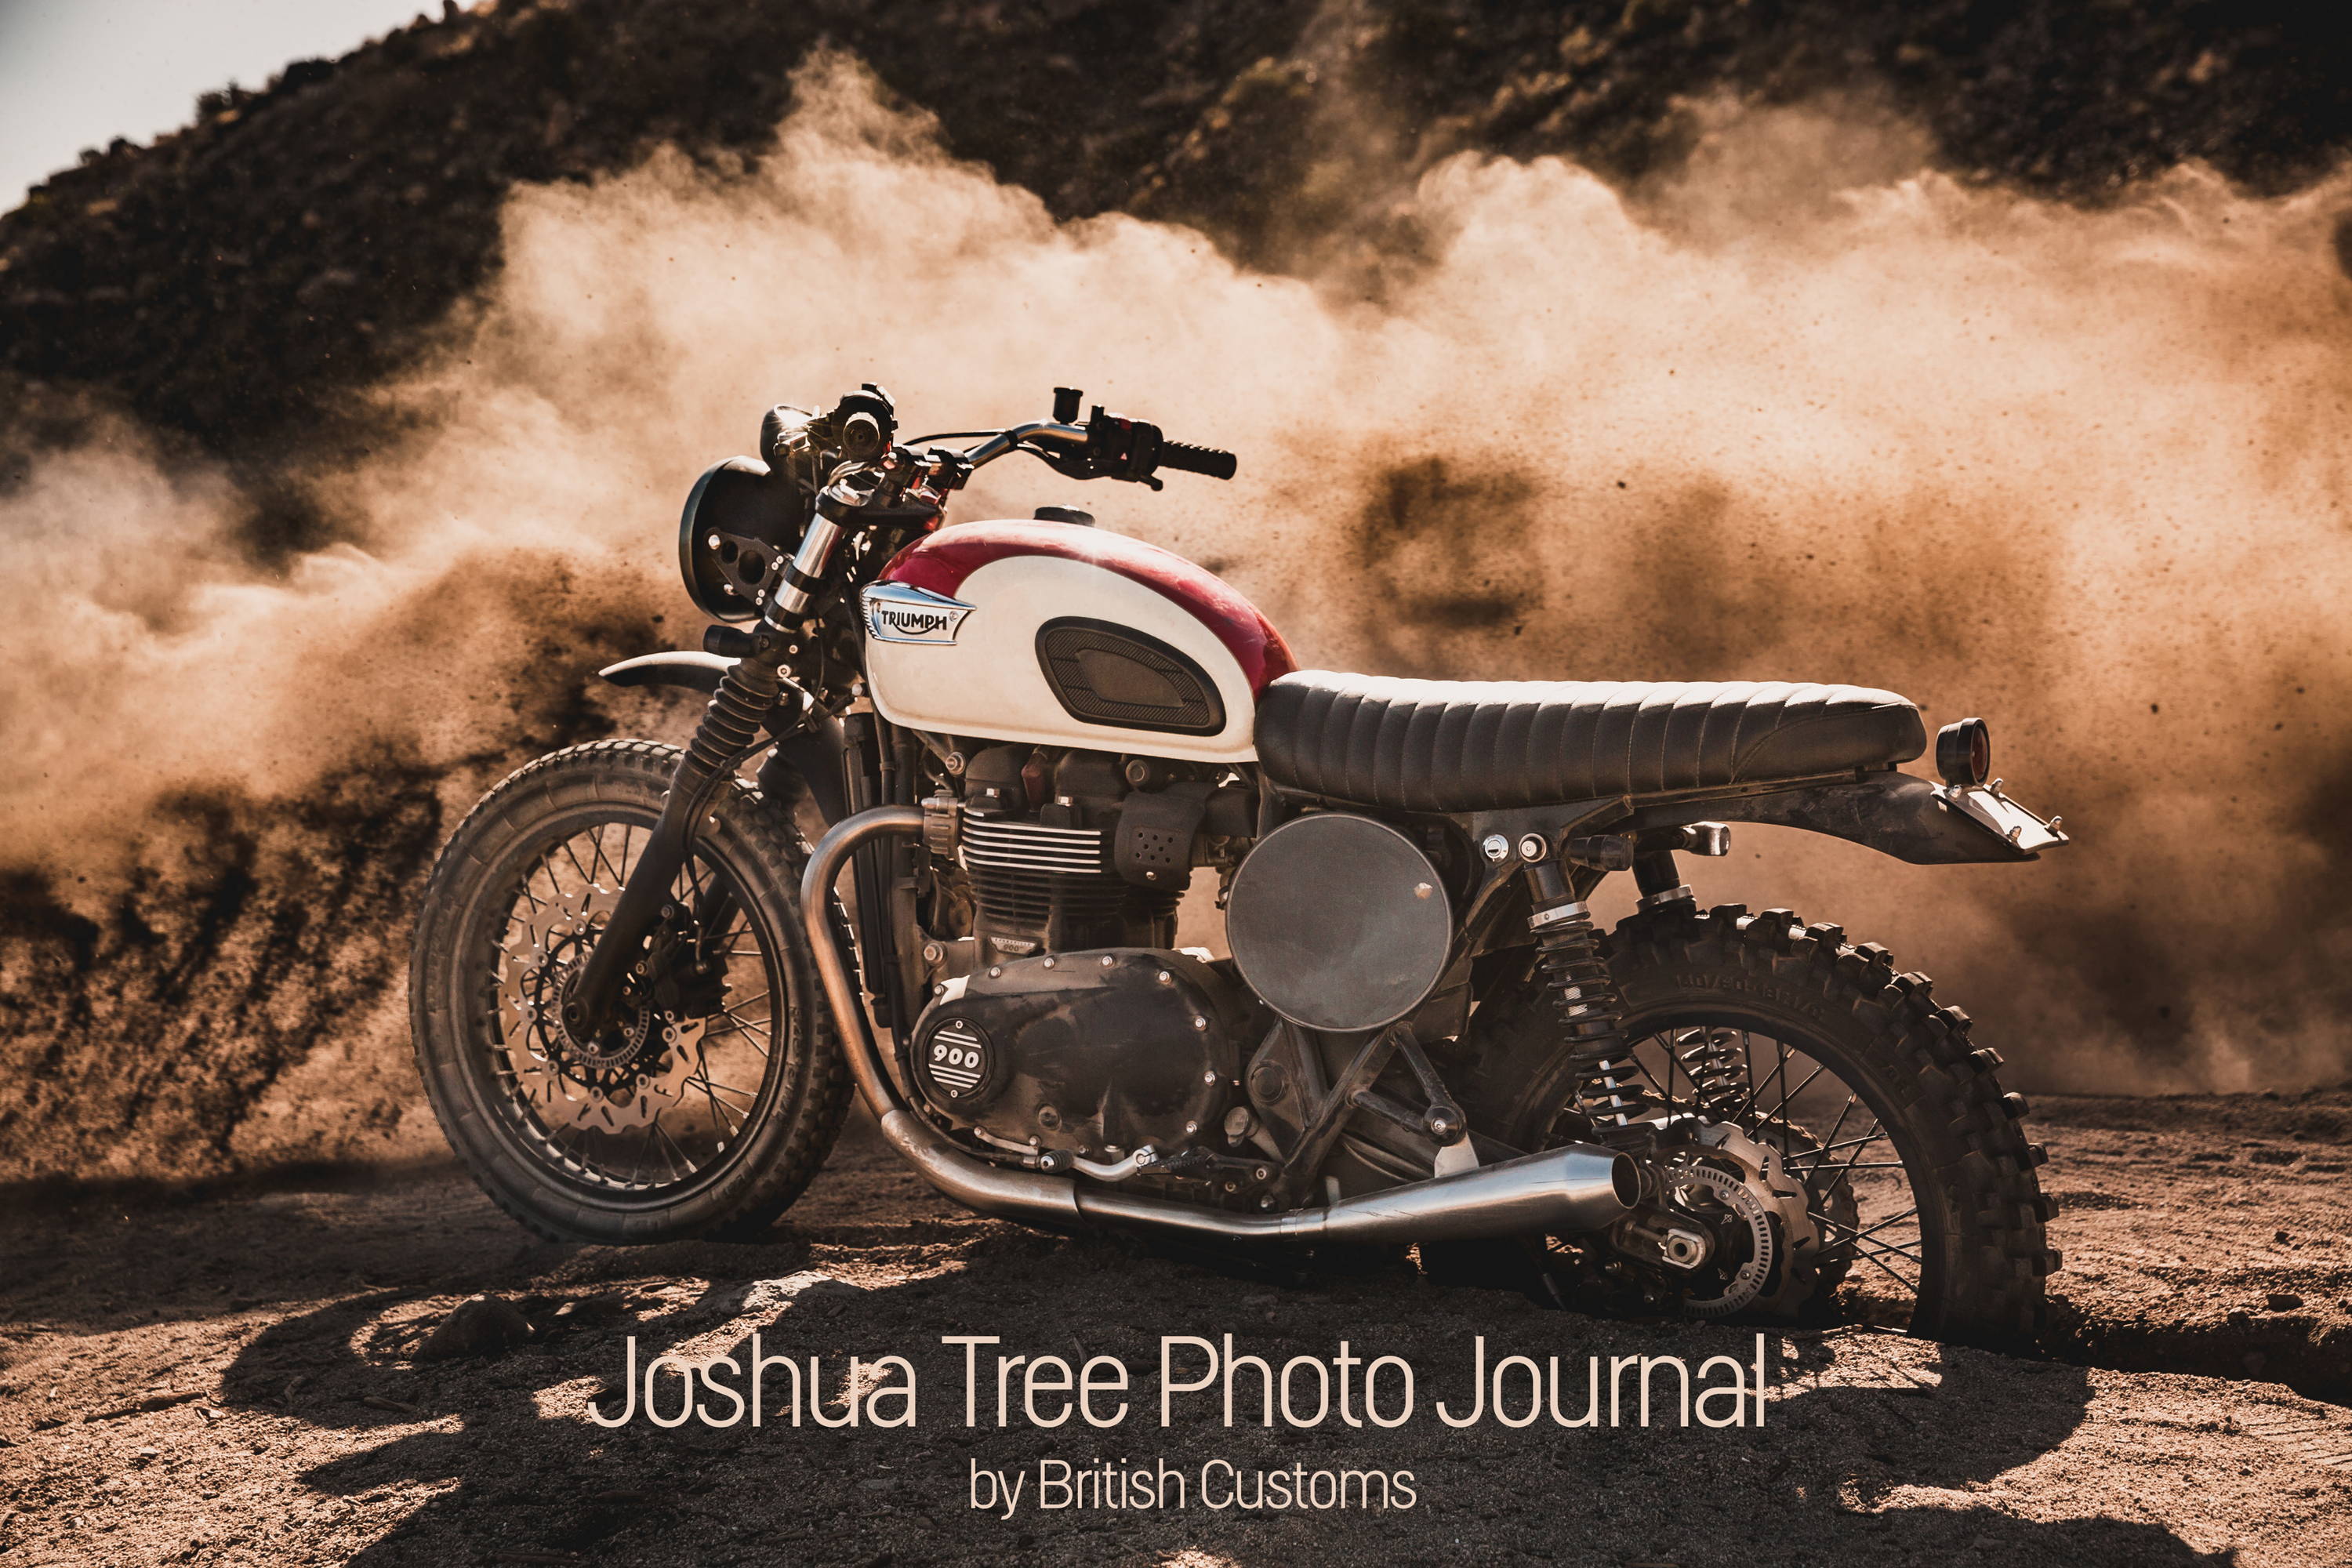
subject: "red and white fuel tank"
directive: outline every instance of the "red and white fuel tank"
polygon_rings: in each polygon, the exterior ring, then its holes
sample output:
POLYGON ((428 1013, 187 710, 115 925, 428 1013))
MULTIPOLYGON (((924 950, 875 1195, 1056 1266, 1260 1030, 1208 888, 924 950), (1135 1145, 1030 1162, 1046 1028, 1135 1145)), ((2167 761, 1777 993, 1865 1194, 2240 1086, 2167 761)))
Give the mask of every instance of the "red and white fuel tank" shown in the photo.
POLYGON ((1077 523, 1011 520, 961 524, 925 537, 900 552, 862 595, 870 694, 882 716, 900 726, 955 735, 1213 762, 1253 760, 1255 698, 1267 683, 1297 667, 1278 633, 1244 596, 1212 574, 1163 548, 1077 523))

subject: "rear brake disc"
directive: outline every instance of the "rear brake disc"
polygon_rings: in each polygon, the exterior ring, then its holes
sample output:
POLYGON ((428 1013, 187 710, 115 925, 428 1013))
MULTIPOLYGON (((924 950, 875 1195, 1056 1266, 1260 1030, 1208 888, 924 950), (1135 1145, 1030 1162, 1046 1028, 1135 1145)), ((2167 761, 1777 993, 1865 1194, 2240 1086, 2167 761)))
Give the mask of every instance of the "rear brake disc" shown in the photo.
POLYGON ((1709 1204, 1728 1213, 1732 1238, 1744 1245, 1717 1251, 1717 1261, 1727 1273, 1722 1291, 1711 1297, 1685 1296, 1684 1309, 1700 1318, 1720 1318, 1748 1310, 1788 1315, 1813 1293, 1821 1243, 1804 1184, 1788 1168, 1781 1152, 1727 1123, 1703 1123, 1695 1135, 1702 1150, 1675 1168, 1670 1179, 1677 1208, 1709 1204))

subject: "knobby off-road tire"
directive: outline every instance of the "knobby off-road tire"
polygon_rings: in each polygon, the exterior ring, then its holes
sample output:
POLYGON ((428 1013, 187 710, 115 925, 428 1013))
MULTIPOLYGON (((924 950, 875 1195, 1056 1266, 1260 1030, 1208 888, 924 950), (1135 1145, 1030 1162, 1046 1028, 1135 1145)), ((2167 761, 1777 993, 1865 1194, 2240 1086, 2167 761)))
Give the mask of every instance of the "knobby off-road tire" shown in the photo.
MULTIPOLYGON (((656 819, 680 752, 677 747, 641 741, 611 741, 565 749, 535 761, 509 776, 475 805, 438 858, 419 912, 411 964, 411 1007, 415 1054, 428 1097, 448 1141, 488 1194, 525 1226, 553 1240, 635 1245, 696 1236, 757 1234, 798 1196, 820 1168, 840 1129, 851 1089, 845 1064, 805 946, 796 892, 804 855, 788 817, 738 777, 727 780, 702 814, 690 873, 697 887, 723 888, 743 923, 728 951, 752 953, 773 992, 758 1087, 736 1085, 750 1106, 732 1137, 715 1137, 709 1163, 635 1191, 562 1155, 561 1145, 515 1090, 498 993, 512 911, 534 867, 554 863, 555 847, 587 833, 639 843, 656 819)), ((738 1102, 713 1094, 708 1118, 716 1124, 738 1102)))
MULTIPOLYGON (((1605 939, 1605 953, 1626 1004, 1625 1038, 1636 1042, 1692 1026, 1748 1029, 1796 1047, 1828 1068, 1884 1122, 1917 1202, 1921 1285, 1908 1329, 1937 1339, 2015 1347, 2033 1341, 2045 1324, 2044 1279, 2061 1262, 2046 1243, 2044 1223, 2055 1210, 2033 1173, 2046 1157, 2022 1132, 2025 1100, 1997 1084, 1998 1053, 1972 1044, 1967 1014, 1935 1001, 1926 975, 1896 972, 1884 947, 1850 944, 1838 926, 1803 923, 1785 909, 1750 914, 1736 904, 1704 911, 1685 901, 1634 914, 1605 939)), ((1554 1049, 1549 1070, 1526 1074, 1511 1088, 1488 1080, 1478 1096, 1502 1135, 1521 1148, 1542 1147, 1574 1088, 1554 1049)), ((1555 1015, 1538 995, 1501 999, 1483 1061, 1531 1063, 1558 1027, 1555 1015)))

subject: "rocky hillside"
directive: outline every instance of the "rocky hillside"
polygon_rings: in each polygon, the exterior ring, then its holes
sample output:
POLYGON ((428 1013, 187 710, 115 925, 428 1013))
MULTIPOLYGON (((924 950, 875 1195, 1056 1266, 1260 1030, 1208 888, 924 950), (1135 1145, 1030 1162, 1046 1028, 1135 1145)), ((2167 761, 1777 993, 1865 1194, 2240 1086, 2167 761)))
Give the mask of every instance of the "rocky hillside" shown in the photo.
MULTIPOLYGON (((1392 243, 1383 195, 1432 160, 1464 149, 1563 153, 1628 183, 1677 158, 1714 96, 1874 100, 1925 129, 1936 158, 1958 175, 2095 204, 2139 177, 2198 157, 2261 189, 2289 189, 2330 167, 2352 135, 2352 41, 2292 10, 2245 5, 1648 0, 1543 5, 1492 0, 514 0, 415 24, 337 62, 298 62, 261 91, 208 94, 192 125, 148 148, 119 143, 51 180, 0 222, 0 500, 23 494, 34 448, 70 442, 100 411, 137 419, 164 451, 226 461, 255 575, 337 535, 303 479, 370 438, 349 395, 414 359, 499 263, 500 203, 517 183, 593 179, 667 142, 719 168, 761 157, 812 49, 854 51, 898 95, 936 113, 951 148, 1036 191, 1063 216, 1118 209, 1198 224, 1250 263, 1279 269, 1339 230, 1392 243)), ((490 617, 563 647, 504 691, 505 711, 456 760, 358 750, 298 800, 194 788, 127 816, 122 876, 89 887, 55 885, 0 853, 0 1184, 35 1176, 183 1176, 352 1148, 417 1110, 407 1079, 385 1090, 405 1038, 398 984, 414 894, 459 801, 531 752, 604 732, 613 718, 581 697, 579 669, 648 647, 657 606, 584 583, 569 599, 532 575, 490 617), (279 1127, 254 1109, 272 1094, 307 1115, 279 1127)), ((2318 953, 2341 928, 2342 833, 2335 832, 2261 926, 2214 955, 2318 953)), ((2053 903, 2053 917, 2104 933, 2085 988, 2128 1000, 2135 1029, 2180 1029, 2147 992, 2159 946, 2135 944, 2151 913, 2091 919, 2104 905, 2053 903)), ((84 644, 35 629, 12 668, 32 681, 84 644)), ((2324 802, 2347 766, 2332 755, 2277 775, 2324 802)), ((0 734, 37 731, 0 689, 0 734)))
POLYGON ((755 156, 789 103, 793 66, 825 42, 860 54, 897 92, 939 114, 951 146, 1039 192, 1063 216, 1123 208, 1200 223, 1251 258, 1278 264, 1286 243, 1371 180, 1467 145, 1518 154, 1559 151, 1628 177, 1671 152, 1684 128, 1676 100, 1718 89, 1784 100, 1831 89, 1879 97, 1927 127, 1951 169, 2085 200, 2186 158, 2204 158, 2256 186, 2285 186, 2315 174, 2352 138, 2352 36, 2318 8, 2169 0, 2097 4, 1638 0, 1537 5, 1521 0, 1181 0, 1148 6, 1124 0, 514 0, 418 21, 338 61, 297 61, 261 90, 207 93, 188 128, 144 147, 120 142, 53 177, 0 225, 0 407, 14 405, 19 438, 61 436, 92 405, 127 408, 155 430, 255 471, 331 429, 336 394, 399 364, 449 307, 498 265, 498 205, 514 182, 590 178, 666 140, 712 160, 755 156))

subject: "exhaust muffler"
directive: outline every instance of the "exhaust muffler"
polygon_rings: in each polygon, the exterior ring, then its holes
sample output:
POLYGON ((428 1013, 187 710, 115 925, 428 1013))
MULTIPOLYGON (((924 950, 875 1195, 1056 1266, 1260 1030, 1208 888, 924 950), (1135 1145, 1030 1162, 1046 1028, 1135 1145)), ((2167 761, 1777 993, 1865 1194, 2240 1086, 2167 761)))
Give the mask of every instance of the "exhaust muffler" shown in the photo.
POLYGON ((1264 1216, 1238 1215, 997 1165, 961 1151, 901 1101, 886 1071, 836 940, 830 913, 835 885, 848 857, 869 838, 921 834, 923 815, 913 807, 887 806, 861 813, 832 827, 815 847, 802 881, 801 899, 806 934, 857 1087, 888 1143, 942 1193, 981 1214, 1066 1229, 1084 1223, 1139 1226, 1227 1239, 1389 1243, 1599 1230, 1630 1212, 1640 1194, 1638 1168, 1622 1152, 1575 1143, 1507 1162, 1339 1201, 1326 1207, 1264 1216))

